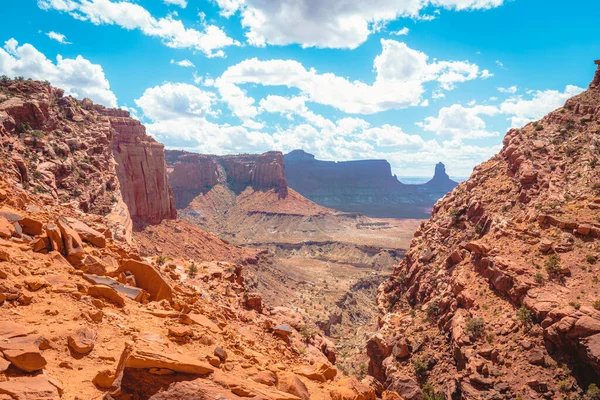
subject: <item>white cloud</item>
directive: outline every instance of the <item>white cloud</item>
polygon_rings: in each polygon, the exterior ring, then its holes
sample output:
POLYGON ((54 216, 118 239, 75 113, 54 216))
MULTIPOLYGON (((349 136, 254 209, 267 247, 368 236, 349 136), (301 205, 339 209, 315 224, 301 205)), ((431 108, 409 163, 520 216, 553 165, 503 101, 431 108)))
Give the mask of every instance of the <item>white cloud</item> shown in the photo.
POLYGON ((539 119, 551 111, 563 105, 567 99, 581 93, 585 89, 572 85, 567 85, 563 92, 556 90, 534 91, 530 92, 531 98, 526 100, 523 96, 514 96, 504 101, 499 107, 501 113, 511 115, 510 119, 512 127, 519 127, 524 125, 529 122, 539 119))
POLYGON ((231 38, 219 27, 203 23, 203 31, 185 27, 182 21, 174 19, 172 14, 162 18, 156 19, 146 9, 139 5, 125 1, 115 2, 108 0, 38 0, 38 6, 42 9, 47 10, 52 9, 68 13, 74 18, 85 21, 89 21, 96 25, 116 25, 128 30, 138 29, 146 35, 160 38, 166 46, 173 48, 185 48, 194 49, 202 52, 208 57, 224 57, 224 53, 221 49, 228 46, 236 46, 240 43, 231 38))
POLYGON ((506 88, 502 87, 498 87, 497 90, 501 93, 509 93, 513 94, 517 92, 518 89, 517 86, 511 86, 506 88))
POLYGON ((499 113, 498 107, 492 106, 482 106, 464 107, 458 104, 455 104, 449 107, 444 107, 440 109, 437 117, 428 117, 422 122, 416 124, 426 131, 434 132, 438 135, 456 138, 470 139, 497 136, 500 132, 488 132, 486 129, 486 122, 478 115, 484 115, 491 116, 499 113))
POLYGON ((68 42, 66 36, 60 33, 55 32, 53 31, 49 31, 51 32, 47 32, 46 34, 49 38, 58 42, 62 44, 71 44, 71 42, 68 42))
POLYGON ((11 76, 22 76, 38 80, 49 80, 53 85, 64 89, 67 95, 72 95, 80 99, 87 97, 98 103, 112 107, 117 107, 117 99, 114 93, 110 90, 110 86, 100 65, 93 63, 79 55, 75 59, 65 58, 58 54, 54 63, 30 44, 19 45, 15 39, 9 39, 5 44, 4 49, 0 48, 0 74, 11 76))
POLYGON ((186 8, 187 6, 187 1, 185 0, 163 0, 164 3, 168 5, 176 5, 182 8, 186 8))
POLYGON ((504 65, 500 60, 496 60, 495 62, 497 65, 498 66, 502 69, 506 69, 504 65))
POLYGON ((178 61, 171 59, 170 62, 170 64, 174 64, 183 67, 195 67, 195 66, 191 61, 186 59, 178 61))
POLYGON ((367 40, 370 35, 389 22, 402 17, 411 17, 417 19, 430 19, 435 17, 419 14, 423 9, 429 6, 454 10, 479 10, 501 6, 505 0, 373 0, 369 1, 359 0, 328 1, 318 0, 215 0, 221 9, 221 15, 230 16, 239 11, 242 25, 247 31, 246 36, 249 43, 256 46, 273 45, 284 45, 296 43, 306 47, 339 48, 355 48, 367 40))
POLYGON ((478 66, 467 61, 437 61, 429 62, 426 54, 410 48, 404 43, 382 39, 382 52, 374 59, 375 79, 373 84, 349 80, 330 73, 319 74, 314 68, 308 69, 295 60, 277 60, 261 61, 256 58, 245 60, 228 68, 214 83, 222 98, 228 105, 232 112, 242 120, 255 117, 259 112, 254 101, 239 85, 254 84, 266 86, 284 86, 299 90, 306 101, 334 107, 347 113, 371 114, 381 111, 419 105, 422 101, 425 83, 436 81, 441 89, 448 90, 454 89, 457 83, 475 79, 481 76, 478 66))
POLYGON ((409 28, 407 27, 403 27, 403 28, 397 31, 390 32, 390 35, 399 36, 408 35, 409 31, 409 28))
POLYGON ((162 85, 147 89, 140 98, 135 100, 136 105, 143 110, 145 116, 155 121, 179 118, 203 118, 209 115, 215 115, 212 106, 215 100, 215 95, 210 92, 204 91, 195 86, 183 83, 166 83, 162 85))

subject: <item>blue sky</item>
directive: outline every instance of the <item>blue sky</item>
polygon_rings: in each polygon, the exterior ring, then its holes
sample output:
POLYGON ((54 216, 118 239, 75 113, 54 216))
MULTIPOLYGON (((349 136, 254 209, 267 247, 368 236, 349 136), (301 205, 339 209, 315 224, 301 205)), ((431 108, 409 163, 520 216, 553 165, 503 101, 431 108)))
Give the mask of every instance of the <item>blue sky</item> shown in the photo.
POLYGON ((567 4, 556 0, 267 0, 33 0, 3 1, 0 34, 0 74, 46 79, 78 98, 88 97, 108 106, 127 108, 145 123, 150 134, 170 148, 221 154, 302 148, 322 159, 336 160, 386 158, 398 176, 430 176, 437 161, 444 161, 451 176, 468 176, 474 166, 498 152, 505 130, 543 116, 588 86, 594 70, 593 60, 600 57, 600 43, 594 30, 600 15, 597 0, 581 0, 567 4))

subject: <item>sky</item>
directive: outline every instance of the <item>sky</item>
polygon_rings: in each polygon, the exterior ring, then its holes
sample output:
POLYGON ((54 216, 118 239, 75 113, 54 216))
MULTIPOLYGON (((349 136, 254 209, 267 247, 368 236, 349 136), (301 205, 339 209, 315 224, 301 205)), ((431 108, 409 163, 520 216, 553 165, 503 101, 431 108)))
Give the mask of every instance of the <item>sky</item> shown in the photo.
POLYGON ((387 159, 398 176, 431 176, 436 162, 443 161, 450 176, 469 176, 473 167, 497 153, 506 130, 537 120, 589 86, 595 67, 592 60, 600 58, 600 42, 595 31, 600 14, 597 0, 369 0, 0 0, 0 74, 47 80, 79 99, 90 97, 95 103, 126 109, 146 125, 148 133, 169 148, 215 154, 260 153, 271 150, 303 149, 322 160, 387 159))

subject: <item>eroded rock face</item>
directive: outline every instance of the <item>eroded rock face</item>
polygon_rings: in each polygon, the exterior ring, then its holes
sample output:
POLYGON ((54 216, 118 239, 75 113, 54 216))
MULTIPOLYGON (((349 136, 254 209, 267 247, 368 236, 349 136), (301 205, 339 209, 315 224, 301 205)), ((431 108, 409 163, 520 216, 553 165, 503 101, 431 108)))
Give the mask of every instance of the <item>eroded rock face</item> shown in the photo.
POLYGON ((120 184, 123 198, 129 209, 131 217, 148 223, 155 224, 160 222, 164 219, 175 219, 177 215, 173 195, 167 179, 164 146, 145 134, 145 128, 139 121, 125 117, 110 117, 110 125, 116 132, 113 142, 113 152, 117 165, 116 169, 120 184))
POLYGON ((178 208, 183 208, 200 193, 206 192, 219 183, 225 184, 235 192, 239 192, 249 186, 259 190, 275 189, 281 197, 287 197, 287 184, 284 172, 284 162, 282 152, 269 152, 259 155, 214 156, 167 150, 166 155, 169 170, 169 182, 173 188, 178 208))
POLYGON ((435 204, 431 219, 423 223, 415 234, 405 258, 379 290, 380 330, 369 342, 370 370, 389 390, 397 391, 403 398, 421 398, 419 383, 429 383, 437 394, 445 394, 447 398, 561 398, 567 392, 584 392, 589 384, 599 380, 600 303, 596 297, 600 202, 598 188, 600 170, 597 166, 600 144, 600 92, 598 73, 588 90, 568 100, 563 107, 520 129, 512 129, 506 134, 500 153, 474 169, 472 177, 435 204), (558 365, 566 365, 571 370, 565 371, 558 365))

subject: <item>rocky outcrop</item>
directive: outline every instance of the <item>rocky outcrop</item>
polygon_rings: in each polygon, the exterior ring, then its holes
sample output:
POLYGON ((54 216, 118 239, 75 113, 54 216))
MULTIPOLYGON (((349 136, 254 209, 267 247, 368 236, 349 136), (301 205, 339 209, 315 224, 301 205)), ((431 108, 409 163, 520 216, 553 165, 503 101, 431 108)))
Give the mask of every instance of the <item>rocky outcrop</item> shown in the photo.
POLYGON ((538 121, 506 133, 500 153, 474 169, 472 176, 435 204, 431 219, 422 223, 415 234, 405 258, 379 290, 380 330, 369 340, 370 372, 389 388, 408 398, 402 391, 403 381, 416 381, 435 394, 453 399, 506 398, 595 398, 600 372, 600 302, 597 297, 598 234, 600 230, 598 219, 600 170, 597 166, 600 143, 600 89, 596 76, 589 90, 568 100, 565 105, 538 121))
POLYGON ((322 161, 301 150, 295 150, 285 155, 285 173, 289 186, 317 204, 343 211, 358 212, 374 217, 422 218, 428 217, 433 204, 456 186, 456 182, 450 180, 442 163, 437 163, 433 179, 422 185, 410 185, 401 183, 392 173, 390 164, 385 160, 364 160, 340 162, 322 161))
POLYGON ((177 215, 172 191, 167 178, 164 146, 145 134, 145 127, 138 121, 127 117, 109 116, 111 126, 116 133, 112 144, 113 152, 117 165, 116 169, 120 184, 123 198, 129 209, 131 217, 152 224, 160 223, 164 219, 175 219, 177 215))

